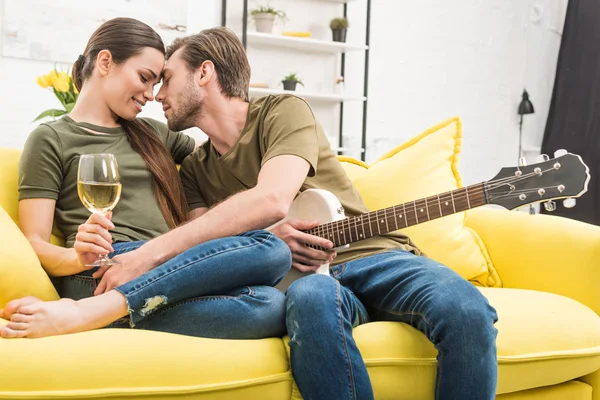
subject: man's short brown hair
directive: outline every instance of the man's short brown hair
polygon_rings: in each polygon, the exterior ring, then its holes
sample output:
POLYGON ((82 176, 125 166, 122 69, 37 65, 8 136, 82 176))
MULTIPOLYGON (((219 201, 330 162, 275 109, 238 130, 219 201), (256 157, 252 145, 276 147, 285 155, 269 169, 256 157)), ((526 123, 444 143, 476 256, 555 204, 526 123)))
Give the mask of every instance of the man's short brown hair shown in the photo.
POLYGON ((204 61, 211 61, 215 66, 221 91, 224 95, 230 98, 238 98, 248 101, 248 91, 251 71, 245 50, 240 40, 230 29, 223 27, 217 27, 204 30, 197 34, 176 39, 167 49, 165 58, 169 59, 173 53, 183 47, 181 55, 191 72, 196 71, 204 61))

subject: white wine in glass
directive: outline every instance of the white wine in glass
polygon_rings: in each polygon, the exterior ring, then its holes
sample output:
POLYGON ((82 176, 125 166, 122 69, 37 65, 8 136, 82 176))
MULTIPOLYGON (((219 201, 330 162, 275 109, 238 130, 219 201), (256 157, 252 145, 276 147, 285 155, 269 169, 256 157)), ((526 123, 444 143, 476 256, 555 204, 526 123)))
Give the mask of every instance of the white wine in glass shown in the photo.
MULTIPOLYGON (((90 212, 95 213, 105 214, 114 209, 120 199, 121 191, 121 186, 117 162, 113 154, 102 153, 104 154, 88 154, 80 156, 78 171, 77 183, 78 195, 83 204, 90 212)), ((98 259, 94 262, 85 266, 94 266, 113 265, 119 263, 103 255, 99 255, 98 259)))

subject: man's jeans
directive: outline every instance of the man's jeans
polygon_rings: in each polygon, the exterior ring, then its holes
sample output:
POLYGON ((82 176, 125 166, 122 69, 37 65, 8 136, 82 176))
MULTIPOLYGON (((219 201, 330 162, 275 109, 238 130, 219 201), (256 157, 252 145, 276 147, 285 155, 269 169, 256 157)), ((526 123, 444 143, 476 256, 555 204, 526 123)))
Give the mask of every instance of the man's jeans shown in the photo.
MULTIPOLYGON (((480 292, 471 284, 449 268, 425 257, 416 256, 406 251, 396 250, 374 255, 335 266, 330 269, 331 277, 323 275, 311 275, 294 282, 286 293, 287 318, 286 323, 290 337, 291 361, 293 375, 305 400, 320 399, 373 399, 373 391, 365 365, 352 335, 352 327, 371 321, 399 321, 409 324, 424 333, 438 350, 438 361, 435 399, 487 400, 495 398, 497 367, 495 338, 497 333, 494 324, 497 320, 496 312, 480 292)), ((411 393, 403 393, 404 398, 411 398, 411 393)))
MULTIPOLYGON (((126 296, 129 309, 129 321, 119 320, 108 327, 126 327, 130 325, 135 328, 214 338, 241 339, 251 339, 267 337, 281 337, 285 332, 285 296, 273 287, 285 276, 291 265, 291 254, 287 245, 268 231, 258 230, 232 237, 213 240, 193 247, 143 275, 114 289, 126 296)), ((76 299, 92 296, 99 281, 91 277, 93 270, 63 278, 59 288, 60 296, 76 299)), ((135 250, 145 242, 122 242, 113 244, 115 251, 109 255, 114 256, 135 250)))

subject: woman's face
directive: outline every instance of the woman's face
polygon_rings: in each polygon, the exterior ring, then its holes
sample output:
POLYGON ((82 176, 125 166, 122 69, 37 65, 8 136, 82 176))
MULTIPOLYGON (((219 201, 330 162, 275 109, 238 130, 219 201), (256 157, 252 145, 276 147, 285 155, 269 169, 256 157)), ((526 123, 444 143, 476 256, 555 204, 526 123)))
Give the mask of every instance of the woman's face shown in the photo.
POLYGON ((147 101, 154 101, 153 89, 154 85, 159 82, 165 59, 163 53, 151 47, 146 47, 139 53, 131 57, 121 64, 113 65, 106 77, 105 86, 105 95, 108 106, 113 113, 122 118, 128 120, 135 119, 147 101))

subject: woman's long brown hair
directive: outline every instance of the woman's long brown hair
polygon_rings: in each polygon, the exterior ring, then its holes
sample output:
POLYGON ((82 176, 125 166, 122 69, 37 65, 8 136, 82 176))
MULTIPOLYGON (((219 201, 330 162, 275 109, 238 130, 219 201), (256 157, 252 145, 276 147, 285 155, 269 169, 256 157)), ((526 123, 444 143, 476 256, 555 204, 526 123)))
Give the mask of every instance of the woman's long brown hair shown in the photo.
MULTIPOLYGON (((171 154, 154 130, 147 124, 140 119, 126 120, 121 118, 119 122, 127 133, 129 141, 133 149, 143 158, 153 177, 155 194, 162 213, 169 227, 173 228, 185 222, 188 217, 188 210, 183 187, 171 154)), ((119 64, 142 51, 146 47, 154 48, 164 54, 165 50, 164 43, 158 34, 149 26, 140 21, 129 18, 114 18, 103 23, 91 36, 84 52, 73 65, 72 74, 75 87, 80 91, 86 79, 91 76, 98 53, 102 50, 109 50, 115 64, 119 64)))

